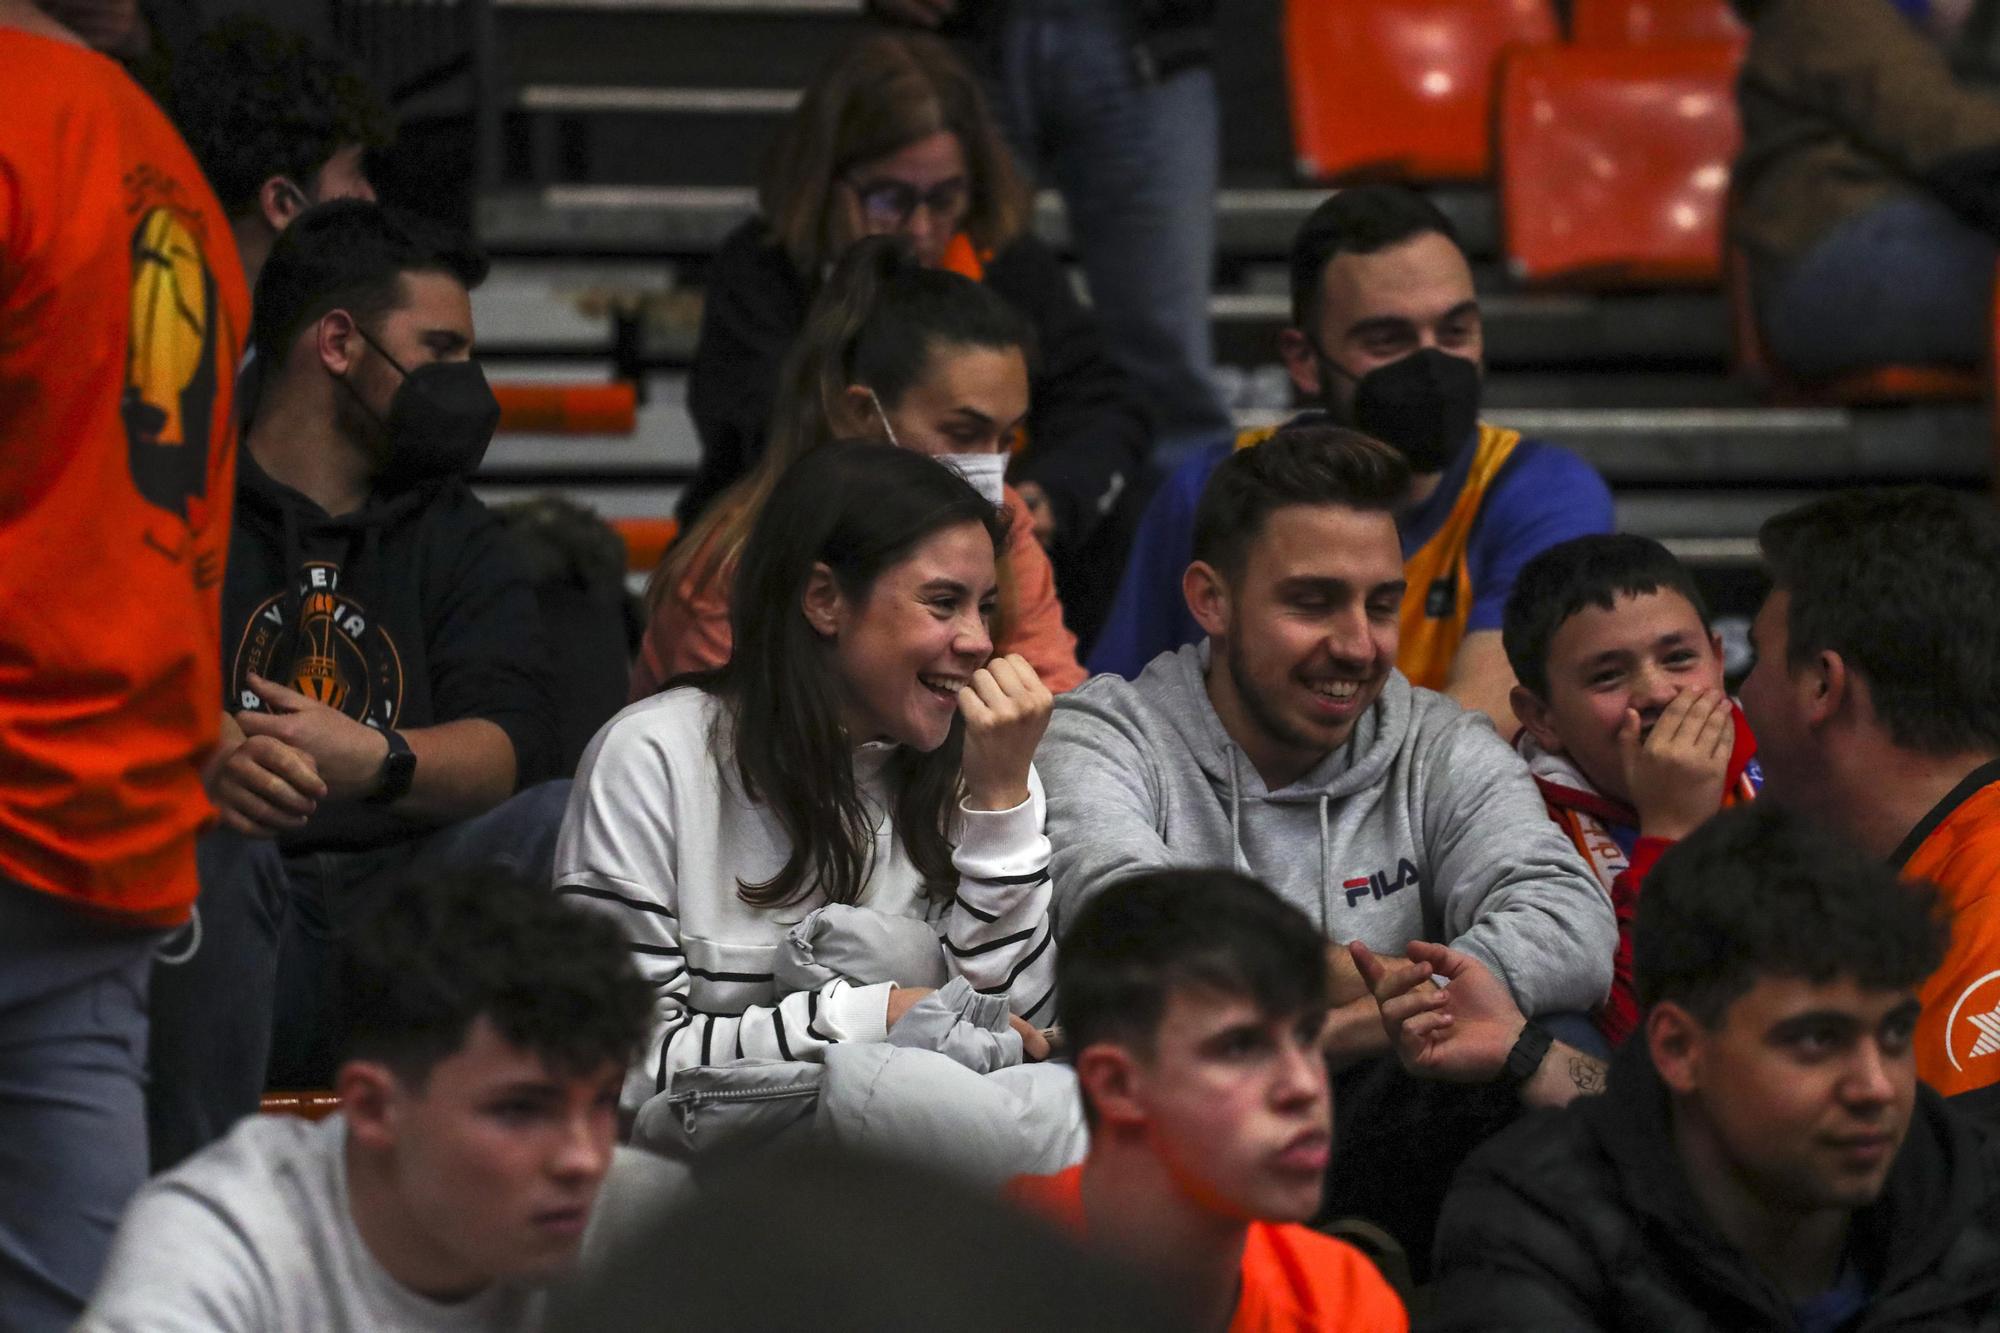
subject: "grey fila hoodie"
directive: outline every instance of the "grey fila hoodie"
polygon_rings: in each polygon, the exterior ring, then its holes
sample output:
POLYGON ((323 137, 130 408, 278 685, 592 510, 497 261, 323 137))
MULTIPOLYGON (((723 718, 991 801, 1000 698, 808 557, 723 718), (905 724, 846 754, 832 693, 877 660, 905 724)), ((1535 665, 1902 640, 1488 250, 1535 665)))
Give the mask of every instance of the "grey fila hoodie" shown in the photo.
POLYGON ((1402 953, 1413 938, 1442 942, 1476 956, 1506 982, 1525 1014, 1588 1010, 1604 998, 1611 980, 1617 926, 1608 899, 1567 839, 1552 822, 1521 758, 1497 737, 1489 721, 1393 671, 1376 705, 1359 719, 1351 738, 1299 781, 1271 792, 1218 718, 1205 689, 1206 642, 1157 657, 1134 682, 1103 675, 1060 697, 1035 762, 1048 790, 1048 832, 1057 911, 1070 914, 1104 886, 1131 872, 1160 867, 1233 866, 1257 877, 1307 913, 1332 941, 1361 940, 1377 952, 1402 953))

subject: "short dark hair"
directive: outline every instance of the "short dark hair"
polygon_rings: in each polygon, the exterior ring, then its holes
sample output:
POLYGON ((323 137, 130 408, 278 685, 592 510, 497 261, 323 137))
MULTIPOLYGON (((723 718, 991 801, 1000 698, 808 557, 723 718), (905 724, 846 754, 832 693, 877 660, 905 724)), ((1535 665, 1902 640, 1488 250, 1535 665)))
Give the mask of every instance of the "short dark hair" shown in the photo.
POLYGON ((176 55, 169 81, 168 101, 172 117, 227 212, 235 215, 253 209, 265 180, 285 176, 310 193, 320 172, 337 151, 349 146, 380 147, 392 137, 392 118, 388 108, 364 78, 339 57, 314 45, 309 39, 254 17, 238 15, 217 22, 176 55))
POLYGON ((1354 430, 1316 423, 1285 425, 1260 444, 1235 450, 1212 474, 1198 501, 1193 528, 1192 558, 1212 565, 1232 579, 1240 575, 1249 546, 1256 540, 1271 513, 1289 505, 1338 505, 1365 511, 1395 512, 1407 501, 1411 474, 1406 460, 1395 450, 1354 430))
POLYGON ((1789 664, 1797 667, 1821 651, 1835 652, 1867 682, 1875 709, 1898 747, 1944 756, 1976 749, 2000 749, 2000 518, 1987 498, 1956 494, 1935 486, 1844 491, 1773 517, 1762 526, 1758 541, 1777 588, 1790 594, 1787 628, 1789 664))
POLYGON ((402 303, 404 274, 430 271, 450 275, 471 290, 485 278, 489 261, 470 243, 425 220, 363 200, 341 198, 305 210, 277 238, 255 284, 252 326, 255 352, 267 375, 279 374, 291 344, 301 330, 334 309, 347 309, 364 328, 402 303))
POLYGON ((1634 534, 1590 534, 1564 541, 1537 554, 1521 569, 1507 600, 1503 616, 1503 645, 1517 680, 1535 696, 1547 700, 1548 688, 1547 663, 1551 643, 1563 624, 1588 606, 1611 612, 1619 599, 1667 591, 1680 594, 1694 608, 1705 630, 1710 628, 1710 613, 1690 571, 1658 541, 1634 534))
POLYGON ((561 901, 546 883, 503 865, 410 875, 379 904, 363 912, 341 944, 336 970, 345 1019, 344 1048, 348 1058, 382 1061, 410 1086, 421 1087, 437 1064, 462 1048, 475 1021, 484 1016, 507 1042, 536 1054, 564 1075, 586 1075, 608 1062, 624 1066, 636 1055, 653 1002, 652 989, 633 969, 627 943, 609 920, 561 901))
POLYGON ((1941 961, 1949 929, 1934 888, 1901 879, 1885 864, 1861 852, 1807 818, 1767 801, 1726 809, 1666 852, 1646 880, 1633 932, 1635 992, 1644 1007, 1672 1000, 1713 1028, 1731 1004, 1764 977, 1800 978, 1818 984, 1845 977, 1873 990, 1916 987, 1941 961))
POLYGON ((1172 990, 1188 986, 1205 986, 1250 998, 1268 1017, 1279 1018, 1326 1006, 1329 991, 1325 938, 1302 911, 1253 878, 1228 869, 1158 869, 1114 881, 1084 906, 1064 934, 1057 957, 1057 1011, 1065 1040, 1075 1052, 1107 1040, 1149 1053, 1172 990))
POLYGON ((1315 208, 1295 233, 1290 254, 1290 279, 1293 328, 1313 332, 1320 314, 1322 277, 1327 267, 1342 253, 1373 254, 1421 235, 1437 233, 1460 245, 1457 231, 1447 216, 1425 196, 1402 186, 1381 184, 1340 189, 1315 208))

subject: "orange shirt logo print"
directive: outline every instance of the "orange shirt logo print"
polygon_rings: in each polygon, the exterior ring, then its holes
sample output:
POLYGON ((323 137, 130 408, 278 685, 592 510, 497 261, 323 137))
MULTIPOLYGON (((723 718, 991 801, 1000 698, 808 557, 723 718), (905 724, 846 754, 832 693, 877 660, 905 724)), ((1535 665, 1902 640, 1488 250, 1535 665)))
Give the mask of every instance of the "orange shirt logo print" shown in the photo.
POLYGON ((131 332, 121 412, 127 438, 129 465, 137 491, 150 503, 194 524, 189 501, 205 495, 213 418, 218 406, 218 293, 198 237, 178 211, 165 205, 146 208, 132 236, 131 332))
POLYGON ((1959 995, 1952 1008, 1945 1027, 1946 1055, 1954 1070, 1965 1072, 1967 1065, 2000 1054, 2000 971, 1992 971, 1976 980, 1959 995))
POLYGON ((286 685, 357 720, 383 727, 394 727, 399 716, 403 681, 399 654, 391 637, 375 624, 365 608, 339 591, 339 567, 329 562, 311 562, 301 570, 295 621, 289 618, 286 594, 274 594, 255 609, 245 630, 232 673, 232 689, 239 708, 259 709, 263 706, 248 686, 251 673, 286 685))

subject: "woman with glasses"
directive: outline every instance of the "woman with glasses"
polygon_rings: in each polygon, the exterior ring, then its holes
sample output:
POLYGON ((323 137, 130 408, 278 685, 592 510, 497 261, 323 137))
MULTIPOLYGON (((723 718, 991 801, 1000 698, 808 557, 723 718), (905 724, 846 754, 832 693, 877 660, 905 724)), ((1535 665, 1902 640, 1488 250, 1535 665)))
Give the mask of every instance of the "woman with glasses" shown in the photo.
POLYGON ((704 317, 689 384, 689 405, 702 442, 702 462, 680 508, 684 525, 751 468, 764 449, 775 412, 781 364, 832 264, 853 241, 869 235, 905 235, 923 265, 962 273, 1002 296, 1029 320, 1041 355, 1023 447, 1008 470, 1052 559, 1069 627, 1086 641, 1108 606, 1148 484, 1149 421, 1053 254, 1029 233, 1031 201, 972 75, 940 40, 917 35, 883 34, 862 39, 818 75, 778 139, 760 187, 760 214, 726 239, 710 268, 704 317))

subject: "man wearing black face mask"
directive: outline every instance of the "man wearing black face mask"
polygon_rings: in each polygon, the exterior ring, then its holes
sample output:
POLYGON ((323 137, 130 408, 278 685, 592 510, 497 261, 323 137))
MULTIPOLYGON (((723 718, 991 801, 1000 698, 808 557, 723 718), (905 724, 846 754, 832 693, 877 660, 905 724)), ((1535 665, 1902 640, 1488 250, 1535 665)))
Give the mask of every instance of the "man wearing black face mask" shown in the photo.
POLYGON ((341 200, 306 211, 278 238, 256 287, 252 339, 267 373, 263 399, 239 458, 237 505, 223 591, 223 739, 205 778, 223 823, 199 845, 198 927, 164 949, 156 972, 153 1125, 156 1169, 205 1144, 256 1103, 268 1070, 273 1087, 324 1087, 331 1077, 340 1011, 328 975, 329 939, 408 866, 500 861, 548 877, 568 783, 541 783, 553 759, 555 712, 535 599, 501 525, 467 489, 497 423, 499 408, 475 360, 469 289, 484 275, 484 261, 367 201, 341 200))
MULTIPOLYGON (((1409 506, 1399 518, 1408 590, 1402 609, 1398 667, 1414 684, 1443 691, 1468 708, 1486 712, 1505 733, 1515 725, 1507 699, 1514 681, 1499 640, 1502 611, 1517 570, 1541 550, 1571 537, 1613 529, 1610 493, 1589 465, 1564 450, 1480 423, 1483 334, 1471 271, 1448 220, 1423 197, 1397 186, 1341 190, 1316 209, 1295 236, 1292 257, 1293 323, 1280 337, 1280 353, 1300 394, 1320 405, 1317 413, 1393 445, 1408 459, 1414 476, 1409 506)), ((1232 450, 1257 444, 1271 432, 1262 429, 1211 446, 1190 457, 1158 492, 1142 525, 1116 601, 1087 665, 1133 677, 1157 654, 1203 637, 1181 598, 1195 504, 1210 474, 1232 450)))

